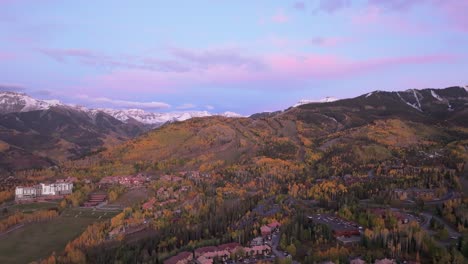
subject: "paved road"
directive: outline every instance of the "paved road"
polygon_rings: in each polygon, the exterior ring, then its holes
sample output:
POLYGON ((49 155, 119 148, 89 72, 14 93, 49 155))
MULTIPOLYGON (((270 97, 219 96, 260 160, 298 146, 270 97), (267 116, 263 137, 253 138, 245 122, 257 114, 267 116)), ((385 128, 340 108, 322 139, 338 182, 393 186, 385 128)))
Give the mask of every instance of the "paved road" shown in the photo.
MULTIPOLYGON (((280 235, 275 233, 272 236, 271 245, 272 251, 275 256, 280 259, 284 259, 286 256, 285 257, 285 252, 278 250, 278 247, 280 239, 280 235)), ((291 262, 294 264, 300 264, 299 262, 295 261, 291 262)))
POLYGON ((430 226, 430 220, 432 217, 441 223, 447 228, 449 235, 450 238, 456 237, 457 238, 461 237, 461 234, 456 230, 448 223, 443 219, 428 212, 424 212, 420 214, 425 218, 421 225, 424 229, 429 230, 430 226))
MULTIPOLYGON (((433 200, 424 202, 425 205, 437 205, 442 204, 447 201, 452 199, 459 198, 461 197, 459 193, 455 192, 452 190, 442 197, 438 199, 433 200)), ((403 200, 405 201, 401 201, 400 207, 405 207, 410 206, 414 207, 416 204, 416 202, 412 200, 403 200)), ((373 203, 370 199, 365 199, 358 202, 362 205, 370 204, 374 204, 373 203)))

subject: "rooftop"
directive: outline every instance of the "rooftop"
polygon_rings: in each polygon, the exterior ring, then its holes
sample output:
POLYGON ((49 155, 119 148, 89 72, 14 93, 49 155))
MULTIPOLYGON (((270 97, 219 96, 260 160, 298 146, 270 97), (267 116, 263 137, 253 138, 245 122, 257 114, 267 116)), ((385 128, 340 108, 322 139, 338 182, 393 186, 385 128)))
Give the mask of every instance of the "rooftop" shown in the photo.
POLYGON ((319 224, 323 224, 326 225, 334 231, 349 231, 359 229, 363 229, 359 225, 350 221, 328 214, 315 214, 317 215, 308 216, 308 220, 309 219, 315 223, 319 224))

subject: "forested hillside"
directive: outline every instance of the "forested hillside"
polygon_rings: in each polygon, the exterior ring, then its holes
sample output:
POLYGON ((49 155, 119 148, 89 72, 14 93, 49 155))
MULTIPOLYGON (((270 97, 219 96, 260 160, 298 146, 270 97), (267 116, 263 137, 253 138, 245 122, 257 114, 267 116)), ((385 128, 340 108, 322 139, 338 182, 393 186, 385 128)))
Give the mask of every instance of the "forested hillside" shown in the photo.
POLYGON ((410 90, 403 92, 374 92, 354 98, 326 103, 314 103, 292 108, 264 117, 255 116, 251 118, 228 118, 218 117, 196 118, 183 122, 172 123, 147 133, 135 139, 108 149, 100 154, 78 161, 66 163, 64 169, 77 175, 89 175, 102 176, 110 174, 148 172, 165 172, 189 170, 198 170, 205 171, 238 169, 250 171, 256 167, 287 166, 299 169, 301 173, 314 171, 318 176, 342 175, 346 174, 376 172, 380 173, 394 166, 404 164, 416 166, 433 165, 462 170, 467 157, 466 150, 468 142, 468 92, 462 87, 452 87, 440 90, 410 90))

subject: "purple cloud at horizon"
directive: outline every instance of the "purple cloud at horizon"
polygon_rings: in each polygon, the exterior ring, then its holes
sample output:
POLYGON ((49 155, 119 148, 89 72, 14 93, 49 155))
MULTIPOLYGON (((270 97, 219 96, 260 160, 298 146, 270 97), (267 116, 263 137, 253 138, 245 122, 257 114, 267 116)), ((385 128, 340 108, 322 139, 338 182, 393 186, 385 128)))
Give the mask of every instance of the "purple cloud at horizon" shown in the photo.
POLYGON ((131 86, 140 91, 151 91, 161 93, 170 93, 177 89, 190 89, 190 86, 195 86, 211 84, 217 85, 230 84, 238 84, 241 88, 244 84, 265 83, 273 84, 260 89, 275 89, 274 86, 289 80, 304 81, 312 79, 319 80, 325 80, 337 78, 347 78, 353 76, 367 74, 396 66, 450 63, 459 60, 457 56, 450 54, 439 54, 412 56, 391 57, 361 60, 352 60, 332 55, 305 54, 297 56, 272 54, 264 56, 261 61, 266 67, 253 70, 242 66, 230 65, 215 65, 193 71, 165 73, 142 70, 131 70, 115 71, 98 77, 90 82, 90 86, 105 87, 122 91, 131 86))
POLYGON ((304 10, 306 9, 306 5, 304 1, 296 1, 295 3, 294 1, 293 7, 298 10, 304 10))

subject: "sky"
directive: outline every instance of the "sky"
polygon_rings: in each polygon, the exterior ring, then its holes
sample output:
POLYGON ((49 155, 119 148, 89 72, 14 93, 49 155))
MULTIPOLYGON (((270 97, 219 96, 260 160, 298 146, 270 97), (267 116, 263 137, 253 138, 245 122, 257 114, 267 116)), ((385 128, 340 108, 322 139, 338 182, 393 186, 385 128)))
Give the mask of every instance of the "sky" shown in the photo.
POLYGON ((173 0, 169 1, 151 0, 128 1, 112 0, 87 1, 57 0, 0 0, 0 90, 23 92, 42 99, 55 99, 88 107, 139 108, 155 112, 204 110, 216 113, 231 111, 246 115, 258 112, 285 109, 301 99, 318 99, 328 96, 343 98, 353 97, 375 90, 398 90, 445 87, 468 84, 468 0, 306 0, 302 1, 274 0, 173 0))

